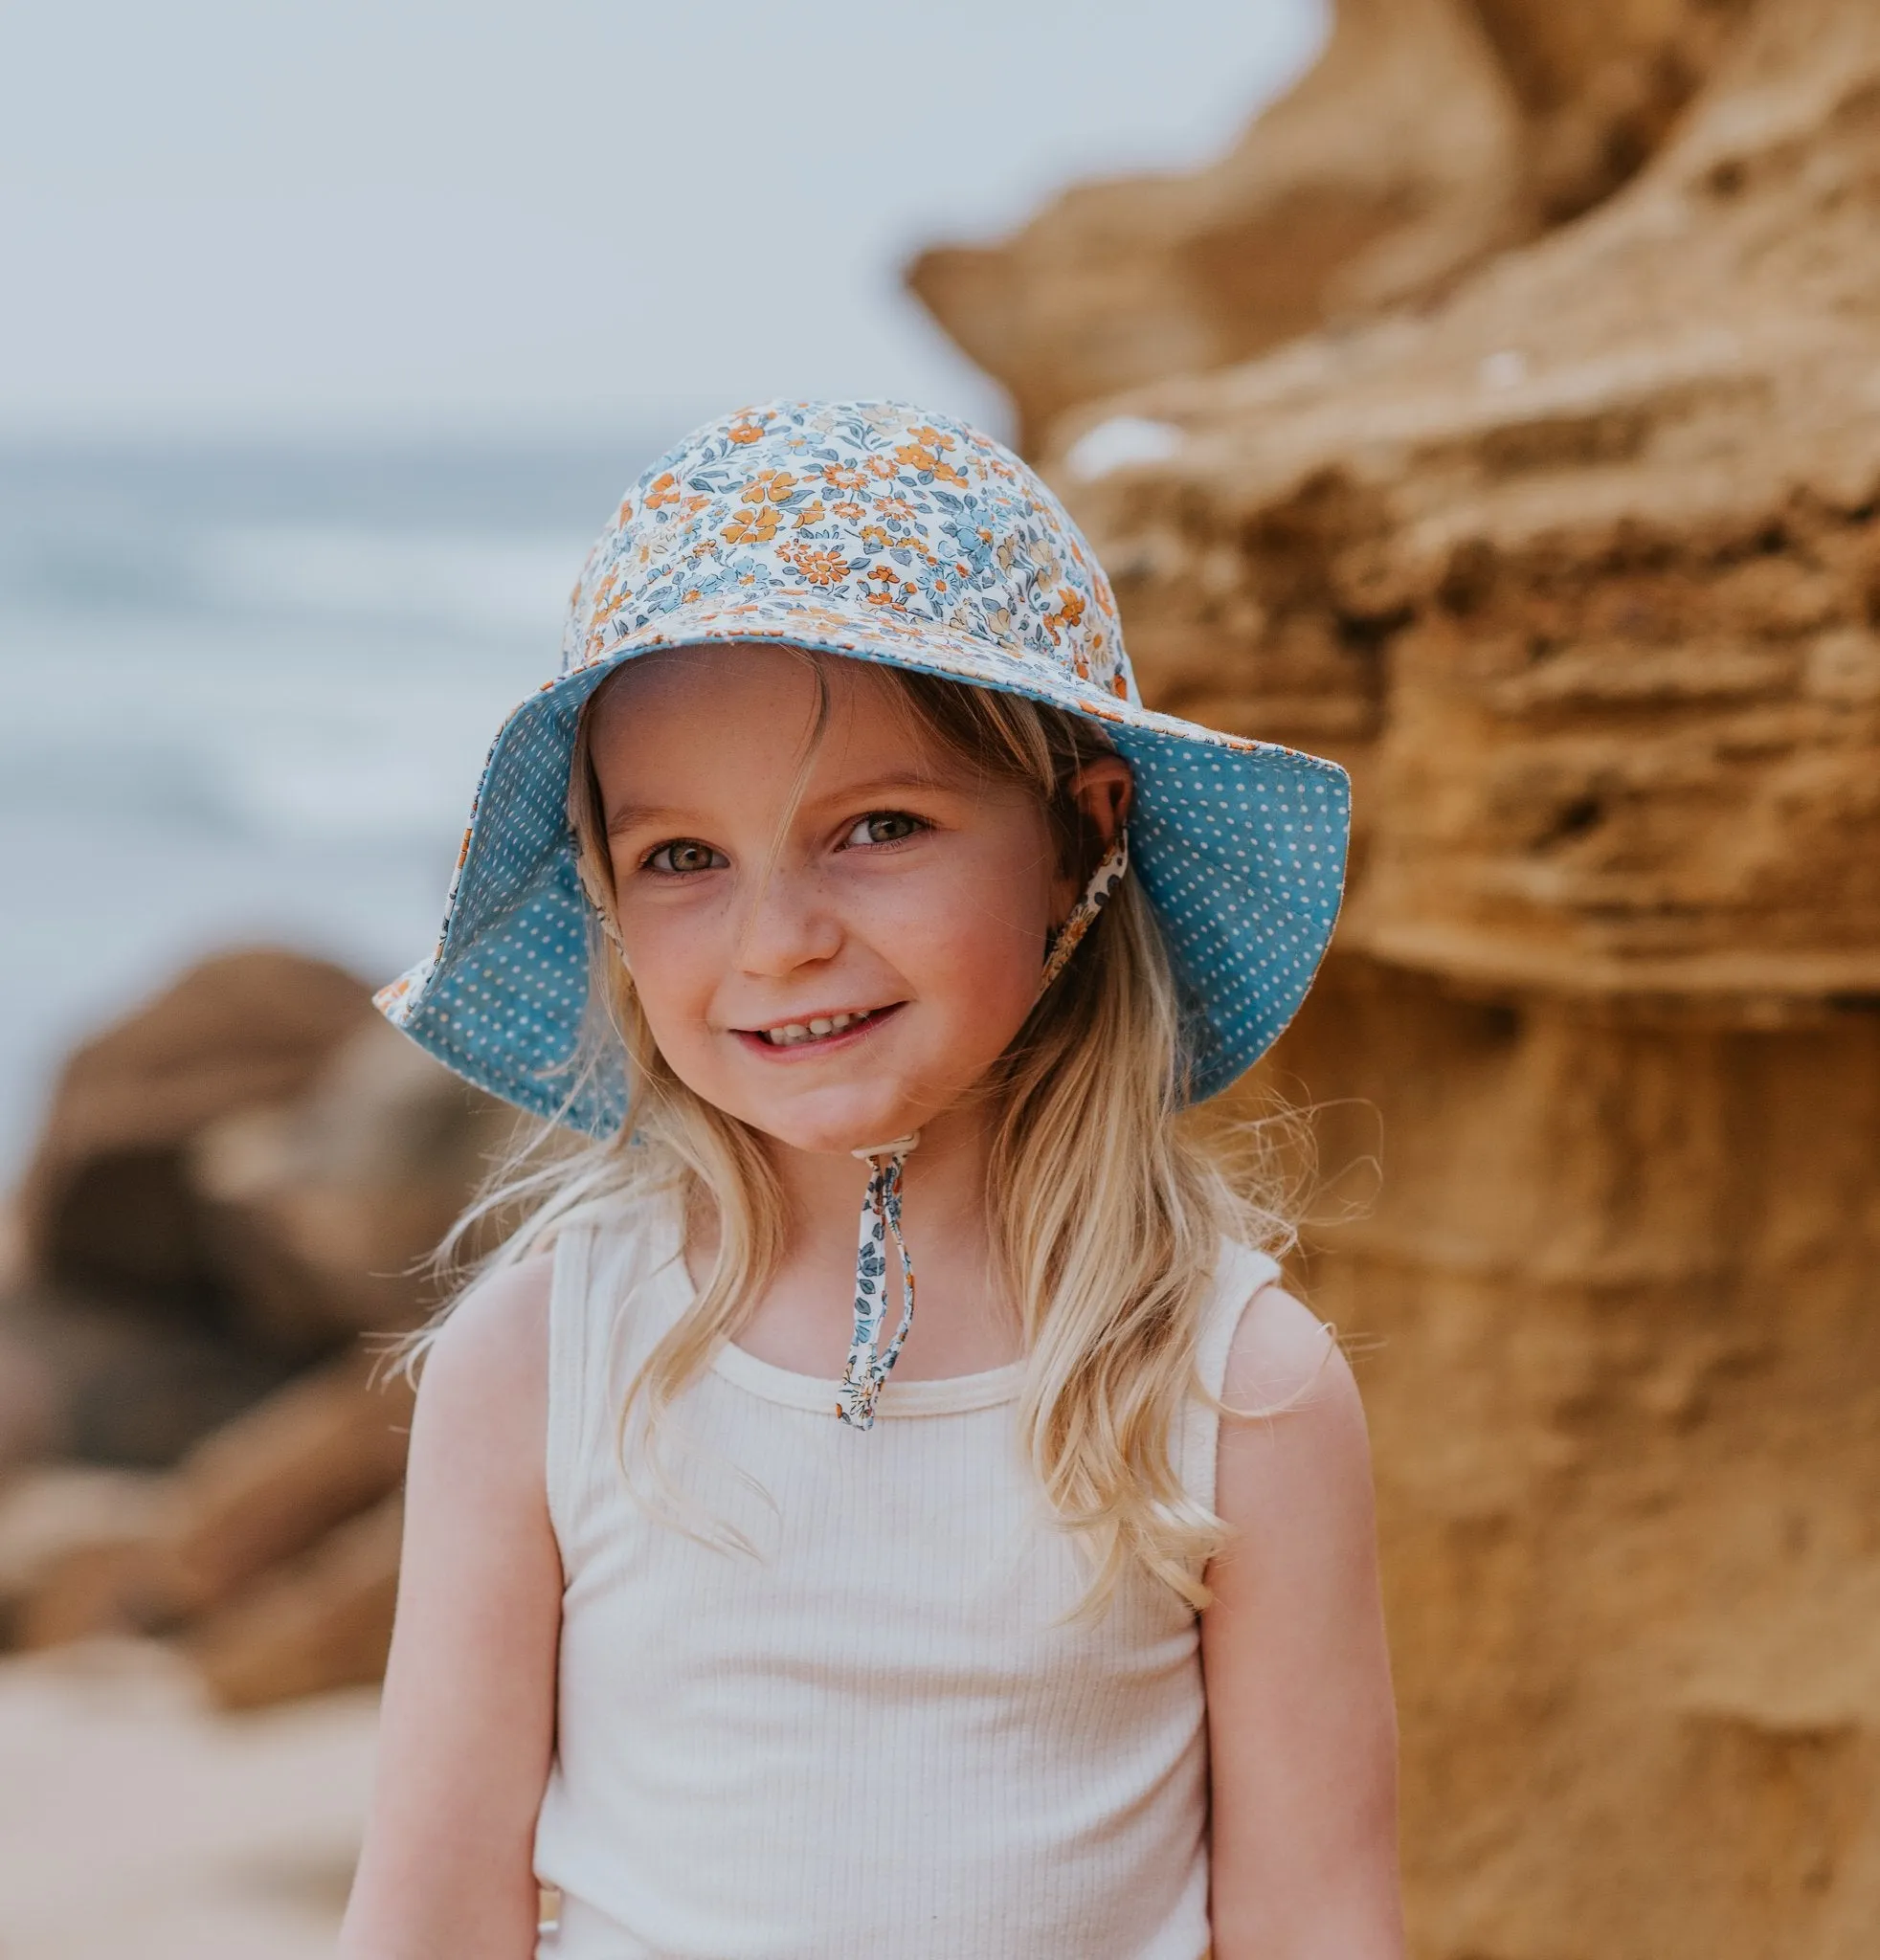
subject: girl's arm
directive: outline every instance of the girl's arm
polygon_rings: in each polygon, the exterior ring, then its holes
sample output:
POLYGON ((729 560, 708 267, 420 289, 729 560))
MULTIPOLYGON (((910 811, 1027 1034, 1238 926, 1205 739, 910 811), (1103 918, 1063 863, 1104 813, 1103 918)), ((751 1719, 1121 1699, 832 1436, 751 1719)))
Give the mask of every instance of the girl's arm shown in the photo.
POLYGON ((1232 1407, 1286 1411, 1251 1419, 1221 1418, 1216 1508, 1235 1534, 1207 1573, 1214 1596, 1200 1622, 1210 1739, 1213 1956, 1222 1960, 1402 1960, 1396 1837, 1396 1725, 1378 1583, 1368 1440, 1357 1391, 1344 1357, 1307 1308, 1277 1287, 1265 1288, 1245 1310, 1230 1354, 1223 1399, 1232 1407))
POLYGON ((522 1960, 535 1953, 537 1893, 532 1871, 533 1830, 552 1750, 562 1574, 545 1495, 548 1257, 504 1271, 472 1291, 454 1311, 426 1358, 412 1428, 404 1547, 395 1626, 388 1668, 371 1817, 340 1944, 345 1960, 522 1960))

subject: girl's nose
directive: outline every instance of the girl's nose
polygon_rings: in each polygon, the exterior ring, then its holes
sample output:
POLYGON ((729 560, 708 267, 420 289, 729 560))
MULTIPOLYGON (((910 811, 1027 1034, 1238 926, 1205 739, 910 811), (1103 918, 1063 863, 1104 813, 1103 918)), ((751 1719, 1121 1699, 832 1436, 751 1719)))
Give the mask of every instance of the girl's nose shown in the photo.
POLYGON ((780 865, 772 867, 750 897, 737 943, 736 959, 743 971, 776 978, 834 957, 842 944, 842 928, 814 876, 780 865))

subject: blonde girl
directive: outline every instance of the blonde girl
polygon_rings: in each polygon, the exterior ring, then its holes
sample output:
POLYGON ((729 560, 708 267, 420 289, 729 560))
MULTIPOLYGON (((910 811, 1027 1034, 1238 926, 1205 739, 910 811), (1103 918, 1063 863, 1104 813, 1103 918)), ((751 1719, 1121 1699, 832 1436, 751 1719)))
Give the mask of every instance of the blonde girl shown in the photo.
POLYGON ((407 1540, 373 1816, 343 1938, 351 1960, 1391 1960, 1400 1952, 1394 1846, 1394 1740, 1361 1411, 1331 1334, 1277 1283, 1286 1227, 1183 1112, 1239 1078, 1297 1009, 1332 926, 1342 880, 1348 789, 1333 765, 1155 715, 1139 704, 1106 579, 1064 511, 1022 461, 969 427, 900 404, 790 402, 746 411, 699 431, 644 474, 592 553, 574 593, 561 677, 515 710, 494 743, 436 954, 382 996, 387 1014, 454 1069, 584 1142, 537 1165, 522 1229, 428 1340, 411 1451, 407 1540), (538 1932, 538 1884, 560 1900, 538 1932))

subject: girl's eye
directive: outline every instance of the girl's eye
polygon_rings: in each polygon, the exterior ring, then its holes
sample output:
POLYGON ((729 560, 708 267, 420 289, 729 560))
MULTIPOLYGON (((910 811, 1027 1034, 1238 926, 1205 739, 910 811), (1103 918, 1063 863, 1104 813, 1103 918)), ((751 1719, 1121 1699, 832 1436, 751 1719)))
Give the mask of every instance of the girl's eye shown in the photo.
POLYGON ((656 849, 643 861, 643 868, 670 876, 683 875, 726 867, 729 860, 705 843, 693 839, 675 839, 656 849))
POLYGON ((870 813, 858 821, 844 839, 845 846, 893 843, 911 836, 928 826, 920 819, 902 812, 879 812, 870 813))

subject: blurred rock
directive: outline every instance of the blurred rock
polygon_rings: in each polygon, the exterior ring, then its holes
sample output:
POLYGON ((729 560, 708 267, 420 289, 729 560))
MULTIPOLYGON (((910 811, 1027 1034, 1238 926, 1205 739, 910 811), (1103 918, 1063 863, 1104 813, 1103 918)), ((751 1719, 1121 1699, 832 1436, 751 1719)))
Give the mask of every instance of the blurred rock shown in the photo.
POLYGON ((40 1142, 21 1190, 19 1226, 27 1266, 41 1281, 200 1304, 219 1291, 220 1277, 207 1249, 185 1169, 189 1145, 208 1124, 234 1111, 290 1099, 305 1091, 339 1043, 373 1014, 366 987, 335 967, 286 952, 262 949, 220 955, 192 968, 166 992, 75 1052, 58 1078, 40 1142))
POLYGON ((4 1309, 0 1309, 0 1481, 19 1466, 55 1454, 62 1425, 57 1384, 34 1342, 22 1338, 6 1325, 4 1309))
POLYGON ((168 1485, 152 1474, 61 1464, 33 1472, 0 1489, 0 1646, 40 1647, 96 1634, 129 1632, 135 1624, 128 1575, 143 1561, 168 1523, 168 1485))
POLYGON ((210 1256, 235 1302, 240 1325, 275 1346, 319 1345, 336 1334, 407 1329, 436 1303, 437 1282, 425 1264, 516 1131, 515 1112, 461 1081, 375 1015, 347 1037, 299 1101, 230 1114, 202 1130, 189 1161, 189 1183, 202 1200, 210 1256))
POLYGON ((372 1357, 357 1351, 297 1380, 215 1433, 168 1477, 140 1477, 74 1466, 36 1472, 0 1498, 0 1643, 36 1649, 104 1635, 166 1633, 179 1637, 221 1701, 239 1706, 375 1679, 383 1661, 396 1575, 399 1503, 412 1394, 402 1375, 381 1381, 372 1357))
POLYGON ((276 1352, 257 1351, 199 1325, 173 1304, 160 1302, 142 1307, 123 1295, 102 1299, 34 1287, 0 1299, 0 1466, 50 1457, 75 1457, 94 1463, 156 1468, 175 1462, 198 1438, 258 1399, 283 1380, 293 1365, 276 1352))
POLYGON ((418 1324, 439 1295, 429 1258, 513 1133, 514 1114, 461 1083, 374 1014, 363 987, 337 969, 286 953, 254 951, 203 962, 152 1005, 81 1048, 62 1074, 19 1209, 24 1279, 0 1297, 0 1466, 54 1453, 101 1462, 158 1466, 175 1462, 196 1440, 276 1388, 291 1371, 344 1348, 364 1331, 398 1331, 418 1324))
POLYGON ((1003 244, 931 248, 909 267, 908 283, 960 345, 1011 391, 1028 450, 1070 405, 1164 376, 1219 368, 1317 326, 1439 295, 1492 253, 1586 210, 1620 187, 1656 150, 1745 7, 1734 0, 1341 0, 1325 55, 1292 92, 1261 115, 1227 157, 1199 172, 1123 179, 1071 189, 1003 244))
POLYGON ((1529 195, 1543 222, 1551 226, 1577 217, 1623 187, 1658 151, 1750 11, 1751 0, 1585 0, 1564 7, 1553 0, 1469 0, 1527 122, 1525 167, 1529 195))
POLYGON ((246 1708, 336 1687, 378 1682, 383 1673, 392 1627, 402 1531, 402 1498, 395 1495, 331 1532, 305 1555, 271 1571, 261 1583, 195 1626, 184 1645, 224 1707, 246 1708))
POLYGON ((337 1526, 379 1502, 402 1482, 413 1392, 406 1378, 356 1350, 290 1384, 204 1441, 175 1473, 171 1533, 166 1541, 160 1597, 164 1617, 188 1620, 232 1600, 263 1572, 300 1556, 337 1526))

